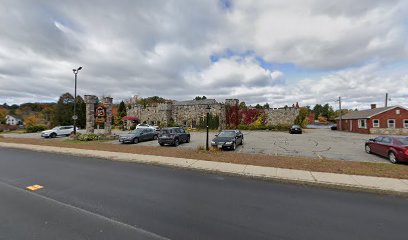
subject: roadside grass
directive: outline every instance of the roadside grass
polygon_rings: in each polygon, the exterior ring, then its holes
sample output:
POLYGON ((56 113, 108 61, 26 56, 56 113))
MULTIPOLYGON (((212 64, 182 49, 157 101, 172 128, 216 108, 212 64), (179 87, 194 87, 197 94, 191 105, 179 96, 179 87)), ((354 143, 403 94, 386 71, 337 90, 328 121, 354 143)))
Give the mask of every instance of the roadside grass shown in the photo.
POLYGON ((71 139, 67 139, 60 141, 63 142, 70 144, 93 144, 97 143, 95 144, 103 143, 112 142, 112 140, 99 140, 87 141, 83 141, 71 139))
POLYGON ((302 170, 321 172, 370 176, 408 179, 408 164, 375 163, 338 160, 331 160, 314 158, 298 157, 280 156, 261 154, 251 154, 239 153, 231 151, 222 151, 212 149, 206 152, 202 146, 194 149, 168 148, 145 146, 130 144, 115 144, 107 143, 107 140, 83 142, 75 140, 51 141, 40 139, 4 138, 0 138, 0 142, 28 144, 74 148, 82 149, 140 154, 163 156, 212 161, 261 166, 302 170))

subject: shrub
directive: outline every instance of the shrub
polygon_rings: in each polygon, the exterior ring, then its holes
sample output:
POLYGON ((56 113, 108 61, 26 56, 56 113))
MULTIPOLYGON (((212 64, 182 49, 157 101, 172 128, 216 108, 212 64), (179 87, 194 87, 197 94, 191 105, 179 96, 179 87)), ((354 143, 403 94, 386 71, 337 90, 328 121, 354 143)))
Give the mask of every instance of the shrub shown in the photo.
POLYGON ((240 124, 240 126, 239 124, 237 128, 240 130, 248 130, 248 126, 244 124, 240 124))
POLYGON ((266 129, 270 130, 279 131, 285 131, 290 130, 288 129, 292 126, 288 124, 277 124, 275 125, 270 125, 266 126, 266 129))
POLYGON ((77 135, 72 137, 74 138, 73 139, 80 141, 89 141, 106 140, 113 140, 118 139, 118 135, 97 134, 93 133, 87 133, 83 134, 77 133, 77 135))
POLYGON ((76 140, 83 141, 91 141, 98 140, 98 135, 93 133, 88 133, 86 134, 77 134, 76 139, 76 140))
POLYGON ((44 125, 31 125, 27 126, 27 127, 25 131, 28 133, 34 133, 46 130, 48 128, 44 125))

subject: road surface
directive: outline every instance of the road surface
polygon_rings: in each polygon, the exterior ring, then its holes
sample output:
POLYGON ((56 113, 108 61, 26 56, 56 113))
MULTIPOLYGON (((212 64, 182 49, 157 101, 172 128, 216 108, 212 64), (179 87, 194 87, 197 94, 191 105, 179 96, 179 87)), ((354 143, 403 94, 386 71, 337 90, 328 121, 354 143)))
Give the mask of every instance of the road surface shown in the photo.
POLYGON ((408 232, 407 227, 408 199, 364 193, 350 192, 264 181, 163 167, 37 152, 0 148, 0 239, 212 239, 401 239, 406 239, 408 232), (34 192, 24 189, 34 183, 45 187, 34 192))

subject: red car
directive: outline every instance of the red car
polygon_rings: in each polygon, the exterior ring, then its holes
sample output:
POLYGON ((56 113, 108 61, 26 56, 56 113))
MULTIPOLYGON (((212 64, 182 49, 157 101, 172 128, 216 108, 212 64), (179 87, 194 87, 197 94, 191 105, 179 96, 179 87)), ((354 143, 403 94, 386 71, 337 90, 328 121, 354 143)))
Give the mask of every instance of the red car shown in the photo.
POLYGON ((372 153, 380 155, 388 158, 391 163, 396 163, 400 161, 403 162, 408 162, 408 136, 379 136, 374 139, 369 139, 365 144, 365 151, 368 153, 372 153))

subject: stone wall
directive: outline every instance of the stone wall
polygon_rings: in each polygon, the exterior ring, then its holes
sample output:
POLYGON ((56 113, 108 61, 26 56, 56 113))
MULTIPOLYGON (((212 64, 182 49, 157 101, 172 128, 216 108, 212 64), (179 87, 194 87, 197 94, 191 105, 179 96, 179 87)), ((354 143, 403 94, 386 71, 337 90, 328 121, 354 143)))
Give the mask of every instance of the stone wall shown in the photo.
POLYGON ((370 128, 370 134, 383 135, 408 135, 408 129, 404 128, 394 128, 396 129, 390 128, 370 128))
POLYGON ((296 117, 297 117, 299 113, 299 109, 297 108, 283 108, 281 109, 265 109, 265 113, 267 114, 267 124, 270 125, 285 124, 290 125, 294 124, 294 121, 296 117))
POLYGON ((94 132, 95 118, 95 105, 97 101, 97 97, 93 95, 85 95, 86 113, 86 132, 88 133, 92 133, 94 132))
MULTIPOLYGON (((128 110, 128 116, 133 116, 138 117, 141 123, 145 122, 149 124, 159 125, 160 124, 167 125, 172 119, 176 125, 189 127, 195 127, 199 126, 200 122, 205 119, 207 106, 210 106, 210 113, 214 116, 219 116, 219 129, 226 129, 226 105, 239 105, 239 99, 226 99, 225 104, 219 103, 214 99, 206 99, 204 100, 196 100, 159 104, 156 106, 152 106, 144 107, 137 104, 131 104, 132 108, 128 110)), ((268 124, 286 124, 290 125, 293 124, 295 119, 299 113, 299 108, 283 108, 281 109, 266 109, 268 124)))
POLYGON ((220 129, 226 122, 222 120, 225 118, 225 109, 223 104, 217 103, 206 105, 207 104, 196 105, 173 105, 172 110, 172 117, 174 121, 177 125, 191 127, 196 128, 205 118, 207 113, 207 106, 210 106, 210 113, 214 116, 218 116, 220 120, 220 129))

